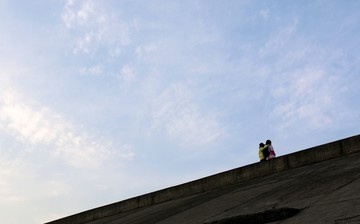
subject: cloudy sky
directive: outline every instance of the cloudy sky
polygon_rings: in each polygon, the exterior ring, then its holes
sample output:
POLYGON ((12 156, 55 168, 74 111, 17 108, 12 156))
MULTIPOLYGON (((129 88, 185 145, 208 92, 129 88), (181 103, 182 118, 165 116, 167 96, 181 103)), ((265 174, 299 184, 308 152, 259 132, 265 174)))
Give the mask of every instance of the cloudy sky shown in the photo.
POLYGON ((278 156, 343 138, 360 134, 360 100, 360 1, 339 1, 317 0, 313 1, 179 0, 35 0, 31 1, 11 0, 0 0, 0 206, 1 222, 8 224, 38 224, 111 203, 256 162, 259 142, 271 139, 278 156))

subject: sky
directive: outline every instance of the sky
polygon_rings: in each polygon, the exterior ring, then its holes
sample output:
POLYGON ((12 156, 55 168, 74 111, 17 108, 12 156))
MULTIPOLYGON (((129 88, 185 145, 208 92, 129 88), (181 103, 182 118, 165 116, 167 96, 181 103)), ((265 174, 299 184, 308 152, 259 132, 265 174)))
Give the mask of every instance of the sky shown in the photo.
POLYGON ((195 0, 36 0, 30 1, 0 0, 0 210, 1 224, 35 224, 47 222, 76 213, 197 179, 231 169, 258 162, 258 143, 271 139, 278 156, 359 134, 360 106, 359 102, 360 90, 360 1, 310 0, 299 1, 195 0))

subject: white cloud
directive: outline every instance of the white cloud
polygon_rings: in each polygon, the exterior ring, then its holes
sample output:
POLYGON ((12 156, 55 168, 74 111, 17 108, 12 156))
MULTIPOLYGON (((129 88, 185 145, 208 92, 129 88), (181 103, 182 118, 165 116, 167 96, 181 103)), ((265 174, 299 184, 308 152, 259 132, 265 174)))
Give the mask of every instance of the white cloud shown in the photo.
POLYGON ((314 90, 320 90, 321 84, 324 79, 325 81, 324 72, 324 71, 320 69, 314 68, 305 68, 305 69, 294 75, 294 93, 293 93, 297 99, 298 98, 302 99, 308 97, 309 97, 314 94, 314 90))
POLYGON ((125 83, 129 83, 133 82, 136 78, 135 72, 133 68, 132 67, 128 65, 124 65, 121 70, 118 78, 119 80, 125 82, 125 83))
POLYGON ((153 43, 151 44, 150 44, 142 46, 138 46, 135 51, 136 55, 137 55, 138 59, 142 59, 147 57, 147 56, 152 54, 153 53, 159 49, 157 48, 159 48, 157 44, 153 43))
MULTIPOLYGON (((57 114, 45 107, 35 103, 31 103, 21 97, 18 93, 13 90, 5 90, 1 98, 0 105, 0 127, 13 136, 18 141, 24 144, 28 150, 46 148, 51 150, 52 155, 61 158, 70 164, 75 167, 95 167, 101 164, 112 155, 111 142, 101 139, 92 136, 81 130, 57 114)), ((131 159, 131 152, 129 155, 131 159)))
MULTIPOLYGON (((121 21, 104 7, 100 2, 91 0, 78 1, 68 0, 65 5, 62 17, 63 22, 66 28, 72 33, 72 37, 76 43, 74 50, 74 53, 83 53, 88 54, 98 50, 100 46, 105 46, 110 49, 116 49, 116 52, 120 52, 120 46, 128 45, 131 41, 129 35, 129 30, 127 25, 121 21)), ((108 51, 109 55, 114 55, 114 52, 108 51)))
POLYGON ((65 12, 63 15, 63 20, 66 26, 69 28, 73 27, 75 25, 81 24, 86 25, 86 24, 91 16, 91 14, 95 14, 95 8, 94 1, 90 0, 81 1, 69 0, 66 3, 64 8, 65 12), (77 2, 78 4, 74 3, 77 2))
POLYGON ((80 74, 85 75, 99 75, 103 73, 103 69, 101 65, 96 65, 88 67, 84 67, 80 70, 80 74))
POLYGON ((295 72, 288 77, 288 86, 284 86, 278 89, 275 87, 272 93, 275 99, 280 101, 279 106, 272 111, 284 121, 283 126, 289 126, 301 121, 302 125, 306 125, 313 128, 321 127, 325 127, 331 123, 333 115, 331 111, 335 104, 333 97, 333 93, 336 89, 336 79, 325 76, 325 72, 320 68, 313 68, 307 67, 295 72))
POLYGON ((260 57, 264 57, 268 55, 269 54, 278 53, 278 52, 282 47, 288 43, 289 43, 289 39, 292 37, 297 28, 298 20, 294 20, 292 23, 275 31, 273 37, 270 38, 262 48, 260 48, 259 53, 260 57))
POLYGON ((23 141, 27 141, 32 144, 36 144, 40 142, 50 142, 54 140, 57 135, 51 126, 51 122, 47 121, 44 116, 47 113, 46 108, 42 108, 38 111, 34 111, 33 109, 26 105, 22 102, 17 102, 16 95, 13 91, 8 90, 3 93, 2 99, 2 104, 0 108, 1 114, 0 116, 1 124, 8 132, 16 133, 19 140, 23 141))
POLYGON ((165 129, 167 134, 173 138, 177 139, 181 142, 191 144, 206 144, 214 141, 224 134, 224 130, 216 119, 216 117, 208 112, 203 112, 192 100, 192 93, 187 87, 181 84, 174 84, 165 90, 155 101, 155 110, 153 116, 155 129, 165 129))

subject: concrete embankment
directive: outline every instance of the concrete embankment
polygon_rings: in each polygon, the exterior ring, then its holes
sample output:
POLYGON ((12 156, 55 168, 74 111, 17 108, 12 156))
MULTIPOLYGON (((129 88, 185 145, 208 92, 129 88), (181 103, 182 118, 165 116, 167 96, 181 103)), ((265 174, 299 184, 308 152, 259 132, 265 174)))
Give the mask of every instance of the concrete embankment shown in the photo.
POLYGON ((132 210, 146 207, 156 205, 160 203, 174 200, 205 192, 211 191, 243 182, 254 179, 309 165, 341 157, 360 152, 360 135, 355 136, 339 140, 286 155, 278 157, 272 160, 264 162, 252 164, 210 176, 168 188, 125 200, 97 208, 86 211, 48 223, 49 224, 78 224, 90 222, 132 210))

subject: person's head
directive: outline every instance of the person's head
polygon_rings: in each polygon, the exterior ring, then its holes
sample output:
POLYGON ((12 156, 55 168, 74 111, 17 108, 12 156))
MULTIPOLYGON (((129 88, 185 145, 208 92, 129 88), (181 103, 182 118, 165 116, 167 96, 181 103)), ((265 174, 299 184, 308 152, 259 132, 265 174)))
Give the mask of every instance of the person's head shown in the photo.
POLYGON ((259 146, 260 147, 264 147, 265 146, 264 143, 260 143, 259 146))
POLYGON ((266 145, 271 145, 271 143, 272 145, 271 140, 267 140, 266 143, 266 145))

